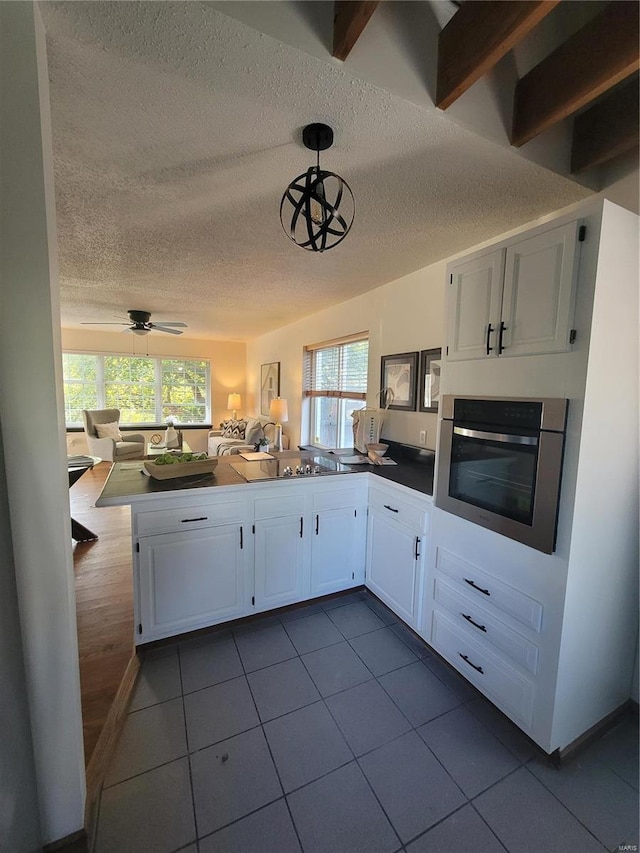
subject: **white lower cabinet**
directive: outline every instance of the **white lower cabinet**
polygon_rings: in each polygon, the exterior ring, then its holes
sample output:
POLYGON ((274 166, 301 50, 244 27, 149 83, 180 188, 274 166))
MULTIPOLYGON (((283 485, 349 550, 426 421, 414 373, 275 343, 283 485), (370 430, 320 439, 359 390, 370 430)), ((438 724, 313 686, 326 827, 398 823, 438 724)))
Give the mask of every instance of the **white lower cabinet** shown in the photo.
POLYGON ((366 585, 402 619, 412 627, 416 627, 418 618, 418 589, 422 563, 420 552, 421 537, 414 531, 403 525, 390 520, 372 509, 369 515, 369 528, 367 548, 368 553, 366 585))
POLYGON ((552 563, 554 559, 484 529, 479 537, 468 521, 461 526, 455 517, 440 510, 434 510, 428 569, 424 589, 422 617, 418 633, 444 658, 531 737, 546 748, 540 738, 544 714, 542 710, 555 675, 549 671, 549 655, 555 619, 553 600, 548 584, 543 579, 545 563, 552 563), (525 576, 532 580, 527 591, 523 589, 525 576), (538 566, 538 577, 531 570, 538 566))
POLYGON ((200 492, 195 503, 168 498, 150 505, 142 502, 132 508, 135 568, 134 576, 136 627, 135 643, 145 643, 360 585, 364 579, 367 479, 359 475, 349 476, 341 484, 314 481, 265 484, 257 487, 236 487, 226 494, 218 490, 207 500, 200 492))
POLYGON ((259 611, 279 607, 302 600, 304 588, 304 520, 302 515, 296 515, 256 520, 255 525, 254 561, 255 571, 255 610, 259 611))
POLYGON ((500 707, 504 708, 511 717, 525 730, 530 729, 532 720, 534 697, 534 685, 533 681, 521 675, 516 667, 508 663, 503 656, 497 654, 477 636, 472 636, 471 632, 456 624, 451 615, 436 608, 432 614, 430 644, 471 682, 500 707))
POLYGON ((246 567, 245 531, 240 523, 141 537, 138 542, 137 563, 139 588, 137 642, 143 642, 180 633, 242 616, 246 611, 246 567))
POLYGON ((377 485, 370 489, 367 545, 366 586, 411 627, 417 628, 419 624, 426 542, 430 507, 430 503, 416 493, 412 495, 385 484, 377 485))
POLYGON ((320 596, 363 583, 364 527, 365 511, 354 506, 347 506, 315 512, 312 519, 311 570, 311 596, 320 596))

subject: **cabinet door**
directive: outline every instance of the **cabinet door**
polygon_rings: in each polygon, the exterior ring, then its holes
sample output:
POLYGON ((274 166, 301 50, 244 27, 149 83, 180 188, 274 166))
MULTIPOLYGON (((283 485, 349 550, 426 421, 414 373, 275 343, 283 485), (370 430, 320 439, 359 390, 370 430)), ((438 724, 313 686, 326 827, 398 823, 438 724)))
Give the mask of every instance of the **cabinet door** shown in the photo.
POLYGON ((394 522, 370 509, 367 554, 366 585, 402 619, 412 627, 417 627, 418 619, 418 604, 420 572, 422 564, 421 552, 423 545, 422 538, 408 527, 394 522))
POLYGON ((139 642, 177 634, 196 628, 239 617, 246 613, 245 581, 246 553, 242 539, 244 532, 239 524, 216 527, 139 538, 138 560, 141 631, 135 634, 139 642))
POLYGON ((318 596, 362 584, 363 550, 361 543, 363 531, 354 507, 343 507, 318 512, 313 515, 313 523, 311 553, 311 596, 318 596))
POLYGON ((282 606, 303 599, 305 564, 304 557, 303 516, 298 515, 256 520, 255 525, 255 610, 262 610, 282 606))
POLYGON ((530 238, 507 248, 502 311, 502 321, 504 325, 502 355, 527 355, 566 351, 569 347, 569 338, 573 317, 574 285, 574 271, 577 246, 577 221, 530 238))
POLYGON ((448 284, 447 307, 447 359, 454 360, 484 358, 497 352, 497 328, 499 324, 504 264, 504 250, 498 250, 471 260, 452 264, 449 268, 450 279, 448 284))

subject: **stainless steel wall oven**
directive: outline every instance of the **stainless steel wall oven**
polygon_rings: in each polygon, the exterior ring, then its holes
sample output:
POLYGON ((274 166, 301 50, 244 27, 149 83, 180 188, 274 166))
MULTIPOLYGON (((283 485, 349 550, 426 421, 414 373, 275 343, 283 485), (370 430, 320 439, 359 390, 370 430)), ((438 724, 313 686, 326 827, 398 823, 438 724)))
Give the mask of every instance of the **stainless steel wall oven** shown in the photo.
POLYGON ((553 553, 555 546, 561 476, 568 403, 566 399, 544 398, 481 398, 447 395, 442 398, 442 416, 435 504, 442 509, 546 553, 553 553))

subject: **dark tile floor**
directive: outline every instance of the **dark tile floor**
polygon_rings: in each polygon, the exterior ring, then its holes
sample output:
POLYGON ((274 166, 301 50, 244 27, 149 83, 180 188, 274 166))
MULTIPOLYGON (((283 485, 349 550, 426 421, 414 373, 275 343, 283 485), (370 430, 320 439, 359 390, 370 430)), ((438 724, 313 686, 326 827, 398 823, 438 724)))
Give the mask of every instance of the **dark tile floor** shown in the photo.
POLYGON ((95 853, 300 853, 449 853, 532 853, 617 851, 638 843, 638 733, 633 721, 627 719, 562 770, 555 769, 519 730, 417 639, 374 596, 359 592, 148 653, 101 799, 95 853))

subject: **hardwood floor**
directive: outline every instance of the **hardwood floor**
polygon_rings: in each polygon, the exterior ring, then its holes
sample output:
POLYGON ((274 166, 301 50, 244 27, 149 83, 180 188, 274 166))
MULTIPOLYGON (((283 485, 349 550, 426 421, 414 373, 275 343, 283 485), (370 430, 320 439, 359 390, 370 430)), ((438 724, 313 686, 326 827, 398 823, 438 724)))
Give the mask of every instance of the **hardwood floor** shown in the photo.
POLYGON ((130 507, 95 508, 95 503, 110 469, 110 463, 105 462, 86 472, 70 489, 71 516, 100 536, 97 541, 74 544, 74 562, 85 760, 88 764, 110 708, 133 652, 133 606, 130 507))

